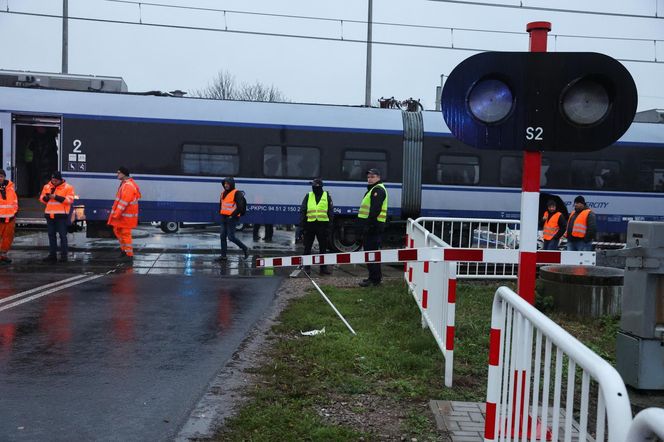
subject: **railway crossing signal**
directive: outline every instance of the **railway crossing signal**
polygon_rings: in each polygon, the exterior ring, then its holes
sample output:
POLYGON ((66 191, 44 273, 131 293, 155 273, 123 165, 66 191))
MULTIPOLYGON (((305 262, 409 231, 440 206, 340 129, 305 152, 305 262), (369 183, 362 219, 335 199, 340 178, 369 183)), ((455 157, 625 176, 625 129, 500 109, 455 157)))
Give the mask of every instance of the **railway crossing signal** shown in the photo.
POLYGON ((444 86, 441 99, 443 116, 447 125, 456 138, 471 146, 486 149, 540 151, 591 151, 603 148, 615 142, 626 132, 633 120, 637 106, 637 93, 635 83, 626 68, 613 58, 597 53, 499 52, 487 52, 468 57, 453 70, 444 86))

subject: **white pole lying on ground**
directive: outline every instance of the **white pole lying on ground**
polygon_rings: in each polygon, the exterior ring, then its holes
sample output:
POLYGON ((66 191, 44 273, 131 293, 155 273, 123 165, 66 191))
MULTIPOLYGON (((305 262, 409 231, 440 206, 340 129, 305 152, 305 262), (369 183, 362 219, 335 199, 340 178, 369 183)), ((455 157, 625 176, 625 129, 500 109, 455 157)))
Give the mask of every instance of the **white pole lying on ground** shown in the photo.
POLYGON ((351 326, 342 315, 334 305, 324 293, 317 284, 311 277, 308 272, 302 270, 307 276, 317 290, 339 317, 347 327, 354 336, 356 333, 351 326))

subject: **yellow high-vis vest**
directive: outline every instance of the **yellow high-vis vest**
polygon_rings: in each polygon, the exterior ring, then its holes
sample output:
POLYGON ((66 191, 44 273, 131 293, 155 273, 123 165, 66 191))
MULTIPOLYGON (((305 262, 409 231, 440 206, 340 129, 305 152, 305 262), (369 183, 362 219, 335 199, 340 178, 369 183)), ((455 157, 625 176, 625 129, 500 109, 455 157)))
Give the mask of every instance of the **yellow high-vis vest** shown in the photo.
POLYGON ((307 215, 307 222, 324 221, 329 221, 328 212, 328 202, 327 193, 328 192, 324 191, 319 202, 316 204, 314 192, 309 192, 308 197, 306 217, 307 215))
POLYGON ((385 186, 381 183, 374 186, 366 193, 361 203, 360 210, 359 208, 358 218, 367 219, 370 213, 371 195, 373 191, 376 187, 380 187, 384 190, 385 194, 385 198, 382 205, 381 210, 377 218, 378 222, 386 222, 387 209, 388 205, 388 194, 385 186))

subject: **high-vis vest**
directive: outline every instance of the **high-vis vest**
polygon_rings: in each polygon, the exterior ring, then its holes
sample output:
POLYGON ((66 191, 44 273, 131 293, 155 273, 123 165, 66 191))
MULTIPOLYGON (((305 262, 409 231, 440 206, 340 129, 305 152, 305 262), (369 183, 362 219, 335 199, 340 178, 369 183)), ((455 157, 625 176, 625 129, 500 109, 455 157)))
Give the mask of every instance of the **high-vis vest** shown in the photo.
POLYGON ((75 192, 73 186, 65 182, 62 183, 56 187, 49 182, 43 188, 39 200, 46 205, 45 209, 45 213, 48 217, 53 218, 57 215, 62 215, 60 214, 68 215, 71 207, 74 201, 75 192), (47 194, 51 194, 51 189, 54 189, 54 195, 64 197, 64 201, 60 202, 54 199, 50 199, 47 203, 43 199, 47 194))
POLYGON ((18 211, 18 199, 15 191, 13 182, 8 181, 5 191, 6 198, 3 198, 0 192, 0 222, 8 223, 15 216, 18 211))
POLYGON ((385 192, 385 198, 382 205, 381 210, 377 218, 378 222, 386 222, 386 218, 388 203, 388 195, 385 187, 382 183, 374 186, 366 193, 361 203, 360 210, 359 208, 358 218, 367 219, 369 215, 370 211, 371 195, 373 191, 376 187, 381 187, 385 192))
POLYGON ((307 210, 306 214, 307 218, 307 222, 322 221, 329 221, 328 212, 328 202, 327 193, 328 192, 324 191, 319 202, 316 204, 315 196, 314 192, 309 192, 308 197, 307 210))
POLYGON ((584 238, 586 234, 587 228, 587 218, 591 211, 590 209, 585 209, 579 213, 574 220, 574 223, 572 229, 572 236, 579 238, 584 238))
POLYGON ((543 228, 543 240, 551 240, 558 233, 559 229, 558 223, 561 213, 556 211, 550 218, 547 210, 544 215, 545 222, 543 228))
POLYGON ((227 192, 226 196, 221 199, 221 205, 220 214, 223 215, 229 216, 235 211, 237 206, 235 202, 235 194, 237 191, 237 189, 234 189, 228 192, 227 192))
POLYGON ((132 178, 128 178, 121 183, 118 189, 114 203, 109 217, 108 224, 116 227, 129 228, 133 228, 138 225, 139 209, 139 200, 142 196, 139 187, 132 178))

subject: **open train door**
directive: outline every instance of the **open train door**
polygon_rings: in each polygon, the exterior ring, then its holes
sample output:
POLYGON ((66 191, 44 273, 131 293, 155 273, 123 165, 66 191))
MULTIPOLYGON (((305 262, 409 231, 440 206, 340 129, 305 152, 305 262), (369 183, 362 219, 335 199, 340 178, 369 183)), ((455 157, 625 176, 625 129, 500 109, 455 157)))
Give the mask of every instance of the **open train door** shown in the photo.
POLYGON ((60 116, 38 115, 24 115, 14 114, 11 119, 12 137, 12 166, 13 178, 19 198, 19 212, 17 218, 17 224, 40 224, 45 222, 43 216, 43 206, 38 202, 38 197, 44 184, 48 182, 52 173, 60 169, 60 144, 61 120, 60 116))
POLYGON ((12 155, 11 142, 12 138, 11 131, 11 113, 0 113, 0 168, 6 171, 8 179, 13 180, 12 165, 12 155))

